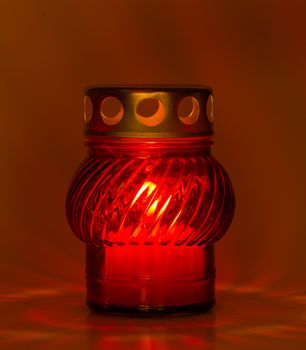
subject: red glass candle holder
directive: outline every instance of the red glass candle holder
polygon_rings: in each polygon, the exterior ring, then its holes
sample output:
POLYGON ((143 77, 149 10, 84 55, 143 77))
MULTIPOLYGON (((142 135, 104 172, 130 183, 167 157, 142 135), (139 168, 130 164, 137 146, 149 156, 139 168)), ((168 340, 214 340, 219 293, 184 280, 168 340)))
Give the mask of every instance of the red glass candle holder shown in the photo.
POLYGON ((213 97, 211 89, 203 87, 135 87, 93 87, 86 90, 84 119, 88 155, 74 177, 66 202, 67 218, 72 230, 86 245, 87 305, 96 310, 114 312, 127 312, 145 314, 162 314, 198 312, 209 309, 214 303, 215 270, 214 263, 214 243, 222 237, 231 223, 235 205, 233 191, 228 175, 211 153, 213 129, 213 97))

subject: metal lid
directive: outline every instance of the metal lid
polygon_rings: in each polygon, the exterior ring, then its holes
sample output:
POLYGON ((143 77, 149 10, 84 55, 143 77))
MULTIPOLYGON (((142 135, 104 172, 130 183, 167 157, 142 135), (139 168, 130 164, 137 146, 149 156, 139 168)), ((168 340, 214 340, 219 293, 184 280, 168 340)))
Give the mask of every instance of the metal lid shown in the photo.
POLYGON ((95 86, 85 89, 84 108, 85 134, 118 137, 152 138, 156 137, 160 138, 167 137, 196 137, 213 135, 213 96, 212 91, 209 87, 197 86, 142 86, 132 85, 130 86, 95 86))

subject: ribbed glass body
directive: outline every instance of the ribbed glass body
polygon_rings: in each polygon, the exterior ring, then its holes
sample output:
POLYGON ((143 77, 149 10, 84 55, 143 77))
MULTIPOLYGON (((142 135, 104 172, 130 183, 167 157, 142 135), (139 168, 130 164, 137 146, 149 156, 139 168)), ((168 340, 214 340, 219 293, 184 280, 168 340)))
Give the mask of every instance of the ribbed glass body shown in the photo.
POLYGON ((232 219, 234 211, 234 196, 229 178, 225 171, 211 154, 211 139, 207 137, 157 139, 108 137, 90 136, 87 143, 88 149, 88 156, 77 171, 69 191, 66 204, 68 221, 75 235, 87 244, 87 301, 90 306, 100 310, 159 313, 198 311, 209 308, 214 302, 214 266, 213 245, 226 231, 232 219))

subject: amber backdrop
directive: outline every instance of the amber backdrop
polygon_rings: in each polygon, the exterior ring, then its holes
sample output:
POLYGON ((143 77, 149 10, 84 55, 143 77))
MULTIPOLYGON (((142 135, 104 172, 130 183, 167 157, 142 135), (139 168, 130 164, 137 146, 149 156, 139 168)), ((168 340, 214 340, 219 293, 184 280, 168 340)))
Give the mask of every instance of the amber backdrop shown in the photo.
MULTIPOLYGON (((1 185, 1 266, 2 316, 11 314, 11 318, 4 317, 5 349, 20 346, 25 341, 41 341, 53 339, 51 334, 35 325, 43 322, 43 306, 38 307, 38 299, 50 308, 50 298, 57 295, 59 302, 53 301, 53 312, 63 303, 52 325, 68 315, 61 294, 70 291, 81 291, 75 297, 79 319, 83 311, 84 261, 82 244, 72 234, 65 220, 64 203, 66 191, 74 171, 85 154, 82 132, 83 87, 90 84, 161 83, 206 84, 212 86, 215 92, 216 130, 214 153, 231 175, 237 198, 237 209, 234 221, 228 233, 217 245, 217 265, 220 313, 230 303, 234 315, 240 307, 251 308, 245 314, 256 319, 253 334, 263 337, 258 328, 268 329, 268 340, 272 341, 269 326, 279 341, 284 331, 297 337, 306 331, 305 315, 306 217, 305 209, 306 91, 306 2, 302 0, 222 0, 138 0, 87 1, 65 0, 0 0, 0 29, 1 185), (268 314, 277 314, 276 318, 264 323, 266 316, 258 311, 271 305, 267 296, 275 301, 273 296, 280 298, 268 314), (280 310, 291 307, 298 300, 297 310, 279 315, 280 310), (18 315, 26 315, 23 320, 32 320, 27 330, 18 315), (32 316, 24 301, 30 302, 36 312, 32 316), (246 293, 250 296, 241 307, 246 293), (279 318, 284 319, 282 324, 276 323, 279 318)), ((133 348, 153 349, 154 337, 148 330, 149 346, 136 342, 133 348)), ((87 319, 86 345, 103 344, 104 338, 92 342, 87 319)), ((246 335, 241 314, 235 316, 241 321, 236 331, 246 335)), ((165 341, 159 349, 168 349, 170 345, 165 341)), ((231 335, 230 327, 221 332, 231 335)), ((297 346, 303 340, 294 337, 297 346)), ((216 306, 216 319, 221 317, 216 306)))

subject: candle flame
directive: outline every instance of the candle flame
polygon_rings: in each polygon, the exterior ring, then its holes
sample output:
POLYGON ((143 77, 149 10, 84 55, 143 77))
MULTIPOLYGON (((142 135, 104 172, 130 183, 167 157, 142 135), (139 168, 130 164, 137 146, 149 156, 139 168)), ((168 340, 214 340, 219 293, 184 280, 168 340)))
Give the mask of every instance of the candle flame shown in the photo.
POLYGON ((156 199, 148 209, 146 213, 149 216, 155 213, 156 209, 160 199, 157 199, 157 201, 156 199))
POLYGON ((134 199, 133 200, 131 205, 133 205, 142 194, 144 192, 147 190, 147 196, 145 197, 149 197, 155 189, 157 185, 150 181, 145 181, 144 183, 139 190, 136 195, 134 199))

